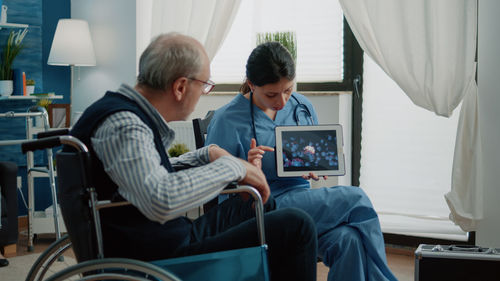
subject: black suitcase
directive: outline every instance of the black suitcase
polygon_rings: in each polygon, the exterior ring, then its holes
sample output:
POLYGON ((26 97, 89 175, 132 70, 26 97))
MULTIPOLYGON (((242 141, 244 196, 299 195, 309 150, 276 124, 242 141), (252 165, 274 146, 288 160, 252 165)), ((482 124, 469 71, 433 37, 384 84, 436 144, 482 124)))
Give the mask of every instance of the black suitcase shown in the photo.
POLYGON ((496 248, 485 248, 477 246, 459 245, 436 245, 420 244, 415 253, 415 281, 476 281, 491 280, 500 281, 500 249, 496 248))

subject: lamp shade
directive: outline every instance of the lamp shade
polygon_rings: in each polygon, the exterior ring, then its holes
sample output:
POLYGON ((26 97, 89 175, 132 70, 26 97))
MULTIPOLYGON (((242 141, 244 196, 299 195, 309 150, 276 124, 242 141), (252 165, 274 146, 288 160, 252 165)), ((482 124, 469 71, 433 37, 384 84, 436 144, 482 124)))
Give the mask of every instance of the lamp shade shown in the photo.
POLYGON ((60 19, 57 25, 48 60, 48 65, 63 65, 86 66, 96 66, 96 61, 88 24, 85 20, 75 19, 60 19))

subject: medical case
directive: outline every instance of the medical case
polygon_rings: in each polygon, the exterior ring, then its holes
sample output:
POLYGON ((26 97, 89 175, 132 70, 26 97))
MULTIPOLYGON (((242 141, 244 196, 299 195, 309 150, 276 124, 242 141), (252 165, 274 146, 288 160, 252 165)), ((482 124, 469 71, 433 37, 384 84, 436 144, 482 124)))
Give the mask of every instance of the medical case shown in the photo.
POLYGON ((420 244, 415 253, 415 281, 453 281, 469 281, 500 280, 500 248, 486 248, 478 246, 466 245, 438 245, 420 244))

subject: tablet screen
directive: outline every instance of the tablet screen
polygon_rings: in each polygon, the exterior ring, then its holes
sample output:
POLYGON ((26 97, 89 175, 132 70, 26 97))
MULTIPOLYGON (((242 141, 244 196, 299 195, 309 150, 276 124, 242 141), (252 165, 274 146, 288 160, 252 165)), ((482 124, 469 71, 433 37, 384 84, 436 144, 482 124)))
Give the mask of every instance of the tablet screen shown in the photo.
POLYGON ((343 150, 342 127, 337 125, 294 126, 279 126, 275 128, 276 138, 276 157, 277 175, 280 177, 290 177, 306 175, 313 171, 317 176, 332 175, 345 175, 345 170, 343 150))

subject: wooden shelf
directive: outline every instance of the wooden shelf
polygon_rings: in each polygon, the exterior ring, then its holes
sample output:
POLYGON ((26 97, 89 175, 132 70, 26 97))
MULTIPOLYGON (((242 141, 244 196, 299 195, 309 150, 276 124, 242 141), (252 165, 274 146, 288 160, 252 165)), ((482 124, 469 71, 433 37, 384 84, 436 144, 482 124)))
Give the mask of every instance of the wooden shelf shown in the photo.
POLYGON ((9 23, 0 23, 0 29, 3 28, 24 28, 24 29, 29 27, 28 24, 9 23))
MULTIPOLYGON (((38 178, 40 177, 45 178, 49 176, 47 167, 33 167, 33 169, 29 171, 29 172, 33 178, 38 178), (47 171, 42 171, 42 170, 46 170, 47 171)), ((57 176, 57 173, 54 169, 53 174, 54 172, 54 176, 57 176)))
POLYGON ((28 96, 16 95, 12 95, 7 97, 4 96, 0 97, 0 100, 30 100, 49 99, 62 99, 63 97, 62 95, 44 96, 38 96, 32 95, 28 96))

